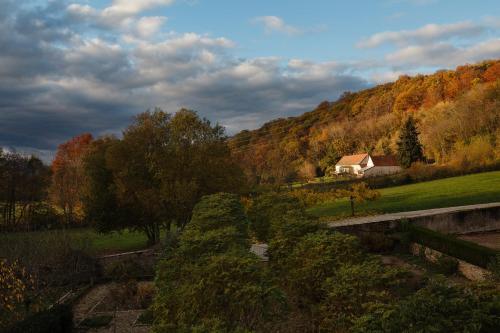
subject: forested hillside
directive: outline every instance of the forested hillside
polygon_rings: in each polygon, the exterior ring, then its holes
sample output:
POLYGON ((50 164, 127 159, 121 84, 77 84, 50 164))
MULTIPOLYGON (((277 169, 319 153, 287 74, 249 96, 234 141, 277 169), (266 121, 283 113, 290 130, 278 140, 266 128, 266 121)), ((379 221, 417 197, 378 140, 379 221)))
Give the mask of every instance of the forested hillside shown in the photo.
POLYGON ((361 152, 370 152, 376 154, 390 154, 396 152, 399 130, 404 120, 410 115, 416 118, 426 158, 437 163, 464 168, 488 165, 500 159, 500 59, 472 65, 459 66, 454 70, 443 70, 430 75, 402 76, 396 81, 354 93, 346 92, 335 102, 324 101, 312 111, 297 117, 274 120, 253 131, 242 131, 229 140, 233 155, 238 160, 251 180, 257 183, 278 183, 300 179, 308 179, 331 172, 331 168, 342 155, 361 152))

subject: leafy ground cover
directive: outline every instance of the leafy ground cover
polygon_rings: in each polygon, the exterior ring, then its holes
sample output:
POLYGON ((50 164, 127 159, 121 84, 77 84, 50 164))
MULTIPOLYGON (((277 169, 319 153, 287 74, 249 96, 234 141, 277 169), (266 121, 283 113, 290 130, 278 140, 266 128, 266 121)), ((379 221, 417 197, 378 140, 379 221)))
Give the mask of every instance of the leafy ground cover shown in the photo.
MULTIPOLYGON (((378 200, 357 205, 356 210, 358 215, 363 215, 379 213, 388 213, 446 207, 493 202, 500 201, 500 171, 489 172, 462 176, 382 189, 380 191, 382 197, 378 200)), ((349 200, 345 199, 340 199, 335 202, 319 205, 310 209, 309 212, 317 216, 348 216, 350 212, 349 200)))

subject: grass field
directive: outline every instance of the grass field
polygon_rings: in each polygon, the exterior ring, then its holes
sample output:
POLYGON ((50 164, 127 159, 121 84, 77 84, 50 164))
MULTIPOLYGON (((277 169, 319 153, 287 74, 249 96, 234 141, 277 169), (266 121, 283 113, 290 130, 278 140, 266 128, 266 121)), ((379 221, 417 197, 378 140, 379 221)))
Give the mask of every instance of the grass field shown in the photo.
POLYGON ((123 252, 143 249, 147 247, 147 238, 144 233, 132 231, 125 231, 118 233, 116 232, 108 234, 101 234, 92 230, 88 230, 85 232, 89 233, 92 240, 91 247, 92 250, 98 253, 123 252))
POLYGON ((143 249, 147 247, 147 236, 143 233, 131 231, 115 232, 107 234, 102 234, 90 229, 70 229, 68 230, 25 232, 0 234, 0 242, 5 243, 21 238, 27 241, 37 243, 50 240, 51 233, 66 233, 77 242, 86 244, 83 248, 94 254, 100 254, 122 252, 138 250, 143 249))
MULTIPOLYGON (((500 171, 482 173, 450 178, 396 187, 387 188, 379 190, 381 194, 381 198, 373 202, 366 202, 356 206, 356 214, 363 215, 381 213, 387 213, 417 210, 474 204, 500 201, 500 171)), ((317 216, 330 216, 335 217, 348 216, 350 212, 349 202, 345 198, 335 202, 317 206, 310 209, 310 213, 317 216)))

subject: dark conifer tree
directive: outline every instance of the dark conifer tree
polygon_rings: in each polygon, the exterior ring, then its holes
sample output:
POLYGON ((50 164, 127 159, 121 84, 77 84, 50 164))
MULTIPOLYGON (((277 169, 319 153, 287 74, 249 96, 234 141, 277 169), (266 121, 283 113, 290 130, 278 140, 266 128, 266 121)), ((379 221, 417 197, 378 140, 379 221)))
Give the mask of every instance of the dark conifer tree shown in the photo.
POLYGON ((406 168, 410 167, 413 162, 424 160, 424 157, 422 147, 418 137, 419 133, 414 120, 411 115, 406 121, 401 130, 398 143, 398 158, 399 162, 402 167, 406 168))

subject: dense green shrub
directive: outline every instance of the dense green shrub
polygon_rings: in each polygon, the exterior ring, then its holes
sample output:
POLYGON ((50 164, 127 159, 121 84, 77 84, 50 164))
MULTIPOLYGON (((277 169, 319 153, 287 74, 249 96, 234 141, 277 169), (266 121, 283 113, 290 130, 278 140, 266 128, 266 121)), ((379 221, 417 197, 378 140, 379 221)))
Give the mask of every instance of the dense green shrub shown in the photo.
POLYGON ((455 274, 458 270, 458 260, 455 259, 451 257, 445 255, 441 255, 437 260, 435 263, 435 267, 436 267, 439 273, 446 275, 451 275, 455 274))
POLYGON ((326 230, 305 235, 296 245, 294 250, 290 254, 285 266, 283 274, 287 276, 288 284, 287 289, 294 291, 301 303, 308 303, 313 304, 321 300, 323 296, 322 284, 328 278, 334 276, 337 269, 342 265, 348 263, 357 263, 362 261, 363 254, 358 240, 352 236, 326 230))
POLYGON ((352 331, 361 333, 376 332, 392 333, 409 332, 464 332, 491 333, 500 331, 500 294, 493 288, 478 288, 470 289, 451 285, 444 281, 432 281, 426 287, 396 303, 373 308, 371 312, 357 319, 352 331))
POLYGON ((194 207, 191 220, 185 230, 191 230, 200 232, 204 232, 233 226, 242 237, 248 237, 248 220, 238 196, 233 194, 223 193, 216 194, 203 197, 201 201, 194 207))
POLYGON ((171 243, 164 259, 159 262, 156 279, 158 292, 152 307, 154 316, 154 332, 226 332, 273 331, 269 327, 280 318, 284 310, 285 300, 283 294, 275 285, 274 281, 267 272, 259 258, 249 252, 249 243, 247 229, 247 220, 238 197, 225 193, 205 197, 195 208, 192 220, 176 242, 171 243))
POLYGON ((290 255, 295 248, 297 243, 305 236, 323 229, 325 229, 325 226, 309 216, 302 211, 295 210, 286 213, 276 218, 272 222, 273 236, 269 241, 268 246, 269 263, 272 269, 276 271, 280 271, 284 269, 290 257, 290 255))
POLYGON ((354 321, 359 317, 368 313, 378 306, 392 303, 396 296, 405 285, 405 279, 408 273, 396 268, 388 268, 383 266, 380 261, 371 257, 359 263, 344 264, 339 267, 332 276, 326 279, 322 285, 325 295, 319 307, 320 328, 326 332, 346 332, 350 330, 354 321))
POLYGON ((273 273, 277 275, 281 287, 285 290, 290 308, 290 313, 283 325, 285 332, 303 332, 307 331, 342 332, 346 331, 357 317, 368 312, 373 304, 388 302, 395 297, 392 292, 404 280, 405 274, 399 270, 386 268, 379 260, 365 253, 359 241, 356 237, 329 230, 308 216, 297 211, 283 216, 281 221, 272 225, 277 229, 270 241, 268 251, 270 259, 269 264, 273 273))
POLYGON ((250 244, 248 238, 244 238, 240 232, 234 227, 227 227, 208 231, 202 233, 192 230, 187 230, 182 234, 178 248, 176 249, 177 253, 187 259, 195 260, 201 257, 224 253, 231 251, 245 251, 250 248, 250 244))
POLYGON ((159 292, 153 308, 155 312, 155 326, 157 332, 178 332, 205 322, 217 319, 222 326, 232 331, 237 329, 262 330, 265 325, 271 321, 277 320, 284 304, 284 298, 281 292, 272 284, 272 280, 266 274, 259 259, 250 254, 219 254, 191 263, 184 262, 180 260, 168 260, 161 263, 156 281, 159 292), (182 264, 174 268, 174 264, 182 264))
POLYGON ((39 312, 19 322, 12 327, 3 331, 6 333, 66 333, 72 332, 73 324, 73 313, 70 305, 57 305, 45 311, 39 312))
POLYGON ((273 232, 271 226, 273 220, 282 216, 288 212, 293 211, 302 210, 303 208, 298 199, 284 194, 270 192, 261 195, 254 199, 248 210, 248 217, 250 221, 250 230, 253 236, 259 240, 259 241, 266 242, 272 237, 271 233, 273 232))
POLYGON ((452 237, 429 229, 413 225, 407 224, 406 228, 411 234, 412 241, 421 244, 438 251, 481 267, 487 268, 489 264, 498 253, 498 251, 470 242, 452 237))

